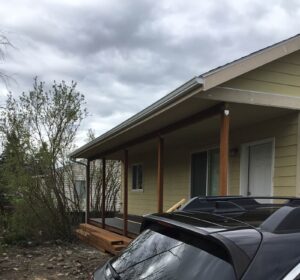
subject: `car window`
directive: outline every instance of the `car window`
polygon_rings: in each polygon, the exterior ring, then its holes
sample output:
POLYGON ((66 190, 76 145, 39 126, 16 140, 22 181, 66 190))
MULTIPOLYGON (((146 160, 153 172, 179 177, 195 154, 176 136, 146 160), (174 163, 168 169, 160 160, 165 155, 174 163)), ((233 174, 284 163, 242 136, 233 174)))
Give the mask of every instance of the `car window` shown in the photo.
POLYGON ((194 279, 207 279, 205 280, 219 279, 230 280, 235 278, 233 267, 229 262, 206 250, 193 246, 152 230, 146 230, 121 254, 122 255, 111 263, 113 267, 122 279, 145 279, 150 280, 163 279, 170 280, 183 279, 187 280, 194 279))

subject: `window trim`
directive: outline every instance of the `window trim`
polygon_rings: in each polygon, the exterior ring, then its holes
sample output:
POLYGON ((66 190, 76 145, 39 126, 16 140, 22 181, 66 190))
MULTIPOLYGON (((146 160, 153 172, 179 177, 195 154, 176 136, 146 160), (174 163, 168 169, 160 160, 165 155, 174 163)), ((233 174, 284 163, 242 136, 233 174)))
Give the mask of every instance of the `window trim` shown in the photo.
POLYGON ((136 162, 131 164, 131 191, 134 192, 143 192, 144 190, 144 179, 143 164, 140 162, 136 162), (142 177, 141 188, 133 188, 133 167, 136 166, 141 166, 142 173, 142 177))
POLYGON ((282 279, 285 280, 294 280, 298 275, 299 277, 300 271, 300 263, 299 263, 282 279))

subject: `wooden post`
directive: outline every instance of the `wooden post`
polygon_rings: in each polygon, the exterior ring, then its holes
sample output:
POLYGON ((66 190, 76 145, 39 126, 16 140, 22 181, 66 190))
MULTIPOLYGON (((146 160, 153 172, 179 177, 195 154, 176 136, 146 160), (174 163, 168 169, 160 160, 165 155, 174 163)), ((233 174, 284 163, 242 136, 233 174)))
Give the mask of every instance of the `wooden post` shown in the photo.
POLYGON ((219 182, 219 191, 221 196, 227 195, 228 193, 228 172, 229 150, 229 110, 225 107, 221 114, 220 135, 220 170, 219 175, 220 173, 219 182))
POLYGON ((128 150, 124 150, 124 179, 124 187, 123 200, 124 198, 123 205, 123 235, 126 236, 127 236, 128 228, 128 150))
POLYGON ((102 201, 101 205, 102 219, 102 228, 105 228, 105 206, 106 188, 106 159, 104 158, 102 158, 102 201))
POLYGON ((88 223, 90 208, 90 160, 87 160, 86 171, 86 204, 85 219, 85 223, 88 223))
POLYGON ((158 213, 162 213, 163 211, 163 174, 164 176, 163 172, 164 152, 164 139, 161 137, 159 137, 158 142, 158 151, 157 174, 157 191, 158 207, 157 209, 158 213))

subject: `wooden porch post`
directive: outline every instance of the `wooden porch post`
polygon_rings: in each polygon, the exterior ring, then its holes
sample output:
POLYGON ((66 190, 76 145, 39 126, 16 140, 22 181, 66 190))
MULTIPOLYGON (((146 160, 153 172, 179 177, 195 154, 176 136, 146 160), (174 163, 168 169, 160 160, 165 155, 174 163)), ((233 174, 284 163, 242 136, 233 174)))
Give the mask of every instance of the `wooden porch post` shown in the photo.
POLYGON ((158 207, 157 209, 158 213, 162 213, 163 211, 163 174, 164 176, 163 172, 164 152, 164 139, 161 137, 159 137, 158 142, 158 153, 157 172, 157 191, 158 207))
POLYGON ((88 223, 90 208, 90 160, 87 160, 86 171, 86 204, 85 219, 85 223, 88 223))
POLYGON ((124 150, 124 189, 123 200, 124 198, 123 205, 123 227, 123 235, 126 236, 127 236, 128 226, 128 150, 124 150))
POLYGON ((229 149, 229 111, 226 105, 225 107, 221 113, 220 136, 220 170, 219 185, 220 195, 223 196, 228 194, 228 171, 229 149))
POLYGON ((106 187, 106 159, 104 158, 102 158, 102 201, 101 205, 102 219, 102 228, 105 228, 105 205, 106 187))

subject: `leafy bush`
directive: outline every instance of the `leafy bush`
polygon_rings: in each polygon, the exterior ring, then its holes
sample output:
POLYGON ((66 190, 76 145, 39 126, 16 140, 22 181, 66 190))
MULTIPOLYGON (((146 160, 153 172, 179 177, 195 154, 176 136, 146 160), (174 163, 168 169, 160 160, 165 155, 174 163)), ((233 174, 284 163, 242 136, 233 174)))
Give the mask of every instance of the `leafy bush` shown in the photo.
POLYGON ((58 238, 68 240, 72 239, 72 228, 74 221, 74 212, 79 217, 82 210, 76 190, 71 195, 66 192, 66 174, 70 169, 70 163, 68 157, 69 152, 74 148, 74 141, 76 133, 82 120, 87 114, 85 107, 84 96, 76 90, 76 83, 72 83, 69 87, 64 81, 58 84, 55 81, 50 89, 46 89, 45 83, 35 80, 33 90, 28 93, 24 93, 16 99, 9 95, 1 117, 0 131, 4 140, 4 145, 0 165, 0 185, 5 187, 5 192, 11 195, 11 201, 15 210, 11 215, 0 218, 5 224, 6 230, 4 235, 7 242, 34 239, 38 240, 45 239, 54 239, 58 238))

